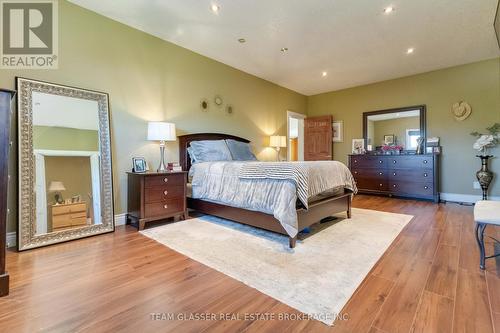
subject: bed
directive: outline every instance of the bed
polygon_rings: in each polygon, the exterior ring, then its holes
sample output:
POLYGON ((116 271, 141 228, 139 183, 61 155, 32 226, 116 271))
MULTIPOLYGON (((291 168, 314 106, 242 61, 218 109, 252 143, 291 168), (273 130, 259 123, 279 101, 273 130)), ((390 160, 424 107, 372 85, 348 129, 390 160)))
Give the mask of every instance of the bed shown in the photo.
MULTIPOLYGON (((211 215, 267 230, 285 235, 289 237, 289 247, 293 249, 296 245, 297 235, 284 226, 271 212, 265 212, 252 209, 237 207, 231 202, 217 202, 213 200, 188 196, 187 201, 188 208, 199 212, 205 214, 211 215)), ((335 214, 344 212, 347 214, 347 218, 351 218, 351 202, 353 194, 356 191, 354 182, 353 186, 336 188, 311 198, 306 204, 306 208, 297 201, 292 203, 296 212, 296 229, 300 231, 318 222, 323 219, 335 214)), ((216 140, 227 140, 231 139, 239 142, 248 143, 251 141, 233 135, 214 133, 199 133, 179 136, 179 160, 183 170, 192 171, 192 164, 188 149, 193 141, 216 140)), ((214 167, 224 168, 228 166, 223 163, 215 163, 214 167)), ((232 167, 245 167, 245 163, 233 163, 232 167)), ((196 189, 195 184, 192 189, 196 189)))

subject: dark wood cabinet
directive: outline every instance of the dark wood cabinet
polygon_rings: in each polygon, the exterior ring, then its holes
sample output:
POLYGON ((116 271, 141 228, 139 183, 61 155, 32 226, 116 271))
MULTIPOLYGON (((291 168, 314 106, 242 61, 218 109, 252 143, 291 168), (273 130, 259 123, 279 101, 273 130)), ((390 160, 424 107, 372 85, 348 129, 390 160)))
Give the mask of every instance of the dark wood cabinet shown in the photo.
POLYGON ((8 193, 9 171, 8 172, 10 151, 11 149, 10 132, 12 113, 12 103, 11 101, 15 94, 14 91, 0 89, 0 173, 0 256, 0 297, 9 294, 9 276, 6 270, 6 224, 8 211, 7 207, 8 203, 7 199, 8 193))
POLYGON ((356 181, 358 189, 360 193, 373 193, 432 200, 438 203, 439 199, 438 177, 439 173, 439 154, 427 154, 425 155, 349 155, 349 167, 356 181))
POLYGON ((128 173, 128 204, 127 223, 137 221, 139 231, 144 229, 145 223, 152 221, 156 221, 176 216, 181 216, 184 220, 187 216, 186 195, 187 172, 182 171, 178 172, 171 172, 159 173, 155 172, 139 173, 128 173))

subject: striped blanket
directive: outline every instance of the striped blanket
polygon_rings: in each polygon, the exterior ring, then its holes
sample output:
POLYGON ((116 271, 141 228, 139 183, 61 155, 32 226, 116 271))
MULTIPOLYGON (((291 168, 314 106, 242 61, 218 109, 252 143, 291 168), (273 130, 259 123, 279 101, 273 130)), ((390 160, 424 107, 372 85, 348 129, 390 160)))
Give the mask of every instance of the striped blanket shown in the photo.
POLYGON ((333 161, 306 161, 302 162, 249 162, 242 166, 239 174, 239 178, 244 179, 264 179, 287 180, 292 181, 296 187, 297 197, 307 210, 308 208, 308 198, 316 195, 335 187, 342 186, 354 192, 358 191, 357 190, 354 179, 351 173, 345 165, 339 162, 333 161))

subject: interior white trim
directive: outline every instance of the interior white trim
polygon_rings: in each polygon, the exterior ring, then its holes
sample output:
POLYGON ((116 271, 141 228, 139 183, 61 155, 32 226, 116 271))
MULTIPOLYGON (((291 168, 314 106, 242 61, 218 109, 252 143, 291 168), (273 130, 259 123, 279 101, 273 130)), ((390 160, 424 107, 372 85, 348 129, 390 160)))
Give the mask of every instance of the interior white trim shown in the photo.
POLYGON ((6 235, 6 246, 7 248, 14 247, 17 245, 17 236, 16 232, 8 232, 6 235))
MULTIPOLYGON (((482 200, 482 195, 471 195, 467 194, 449 193, 440 193, 440 199, 444 201, 456 202, 463 203, 474 203, 480 200, 482 200)), ((487 200, 500 201, 500 197, 498 196, 492 196, 494 197, 489 197, 489 199, 487 200)))
POLYGON ((115 226, 125 225, 126 223, 126 213, 122 213, 124 214, 119 214, 115 215, 115 226))

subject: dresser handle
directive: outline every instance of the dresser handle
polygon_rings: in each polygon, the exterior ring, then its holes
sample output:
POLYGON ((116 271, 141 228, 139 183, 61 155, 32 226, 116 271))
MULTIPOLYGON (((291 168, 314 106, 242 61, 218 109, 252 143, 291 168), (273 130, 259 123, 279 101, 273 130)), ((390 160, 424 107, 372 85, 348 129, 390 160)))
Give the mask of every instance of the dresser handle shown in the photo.
POLYGON ((379 172, 379 175, 383 175, 383 172, 379 172))
POLYGON ((428 186, 424 186, 424 189, 428 189, 428 186))
POLYGON ((166 183, 168 182, 168 178, 166 177, 162 180, 166 183))
POLYGON ((162 193, 166 196, 168 193, 168 191, 166 190, 162 193))
POLYGON ((395 176, 398 174, 395 172, 392 174, 395 176))
POLYGON ((168 205, 166 204, 162 207, 165 209, 169 208, 168 207, 168 205))
POLYGON ((392 186, 395 188, 398 186, 395 184, 392 186))
POLYGON ((426 164, 429 162, 426 160, 424 160, 423 163, 426 164))
POLYGON ((354 174, 358 174, 358 172, 356 171, 354 171, 354 174))
POLYGON ((424 173, 424 177, 428 177, 428 174, 426 173, 424 173))
POLYGON ((395 160, 393 160, 393 164, 396 164, 398 162, 395 160))
POLYGON ((378 185, 381 187, 384 185, 381 183, 378 185))
POLYGON ((379 160, 379 164, 382 164, 384 162, 381 160, 379 160))
POLYGON ((357 163, 357 160, 354 160, 354 163, 357 163))

